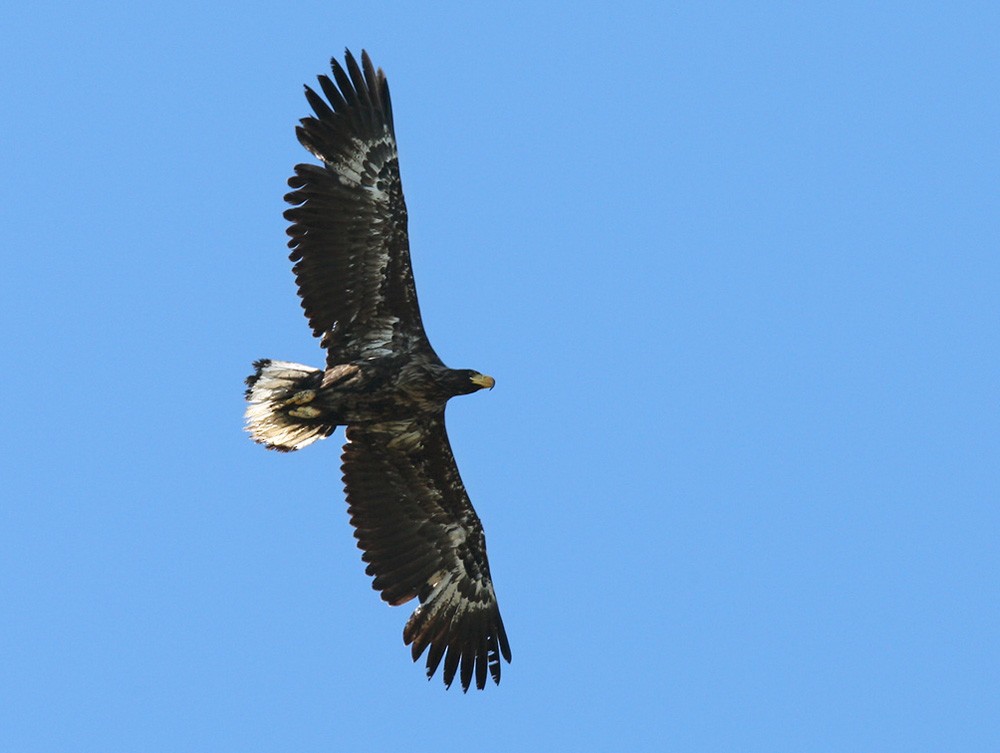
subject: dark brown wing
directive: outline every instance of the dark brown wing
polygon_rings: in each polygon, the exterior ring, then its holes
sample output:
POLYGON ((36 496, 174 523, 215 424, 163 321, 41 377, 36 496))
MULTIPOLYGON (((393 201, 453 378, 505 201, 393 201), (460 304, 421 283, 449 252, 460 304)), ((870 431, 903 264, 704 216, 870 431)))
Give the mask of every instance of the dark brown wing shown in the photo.
POLYGON ((295 273, 302 304, 311 327, 328 352, 327 365, 390 353, 422 351, 436 359, 424 333, 411 268, 407 230, 407 214, 401 186, 388 85, 381 69, 376 72, 367 53, 363 52, 361 68, 348 50, 345 67, 331 60, 334 82, 324 75, 318 79, 326 100, 306 86, 306 96, 316 116, 304 118, 296 130, 299 141, 324 165, 299 164, 288 184, 294 189, 285 199, 296 207, 286 211, 295 273))
POLYGON ((477 688, 485 687, 487 670, 497 684, 501 674, 500 655, 509 662, 512 657, 489 573, 483 529, 462 483, 446 434, 443 412, 433 417, 348 427, 342 466, 352 524, 375 588, 389 604, 400 605, 418 596, 420 603, 404 628, 404 642, 411 645, 415 662, 427 648, 427 677, 431 677, 444 657, 443 680, 449 687, 459 669, 462 688, 467 690, 474 675, 477 688))

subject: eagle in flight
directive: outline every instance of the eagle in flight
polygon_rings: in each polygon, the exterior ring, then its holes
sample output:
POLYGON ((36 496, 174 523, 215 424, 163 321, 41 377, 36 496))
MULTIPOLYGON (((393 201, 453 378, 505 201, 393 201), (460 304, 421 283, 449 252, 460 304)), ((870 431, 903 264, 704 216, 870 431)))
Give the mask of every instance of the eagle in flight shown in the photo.
POLYGON ((302 305, 312 331, 326 351, 325 369, 277 360, 258 360, 247 382, 246 429, 255 441, 280 452, 298 450, 330 435, 338 426, 346 426, 342 468, 350 519, 374 587, 391 606, 420 600, 402 633, 415 661, 425 652, 428 679, 442 663, 446 687, 458 674, 463 689, 484 688, 488 674, 499 684, 502 657, 510 663, 511 654, 488 566, 483 528, 463 485, 446 433, 444 414, 448 399, 494 386, 494 379, 477 371, 448 369, 432 349, 422 324, 410 261, 406 209, 401 185, 388 84, 382 69, 375 70, 365 51, 359 64, 348 50, 344 64, 331 60, 333 78, 318 76, 322 96, 306 85, 304 94, 316 115, 302 119, 296 131, 299 142, 322 163, 296 165, 286 198, 290 255, 302 305))

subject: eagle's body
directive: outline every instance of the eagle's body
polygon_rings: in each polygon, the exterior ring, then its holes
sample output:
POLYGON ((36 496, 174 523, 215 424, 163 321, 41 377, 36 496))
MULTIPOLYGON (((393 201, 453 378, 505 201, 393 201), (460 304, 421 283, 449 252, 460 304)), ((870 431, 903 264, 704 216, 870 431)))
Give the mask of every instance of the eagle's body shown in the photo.
POLYGON ((447 400, 454 396, 469 393, 490 385, 492 378, 467 370, 456 370, 403 355, 391 355, 369 360, 338 364, 324 370, 264 359, 255 363, 256 373, 249 378, 247 395, 250 399, 257 388, 257 397, 247 409, 249 418, 274 427, 264 443, 280 451, 296 450, 328 435, 338 426, 401 420, 443 414, 447 400), (288 441, 280 438, 282 428, 310 434, 307 441, 288 441), (264 390, 280 395, 281 406, 262 398, 264 390), (269 378, 259 385, 260 375, 266 373, 269 378))
POLYGON ((295 451, 331 434, 339 426, 347 426, 342 468, 352 524, 375 588, 393 606, 417 597, 421 603, 403 630, 415 660, 426 650, 428 677, 444 659, 444 680, 449 686, 458 672, 464 689, 485 686, 487 672, 499 683, 501 654, 509 663, 510 651, 489 572, 482 527, 459 476, 444 426, 445 405, 451 397, 493 387, 493 379, 476 371, 448 369, 436 355, 423 331, 409 259, 406 210, 400 180, 388 87, 381 69, 376 72, 365 52, 360 67, 348 51, 345 68, 332 60, 335 83, 323 75, 318 79, 328 103, 306 86, 306 95, 317 116, 303 119, 297 133, 300 142, 324 164, 297 164, 288 197, 292 259, 304 311, 327 356, 324 370, 282 361, 260 360, 247 381, 247 428, 254 440, 279 451, 295 451))

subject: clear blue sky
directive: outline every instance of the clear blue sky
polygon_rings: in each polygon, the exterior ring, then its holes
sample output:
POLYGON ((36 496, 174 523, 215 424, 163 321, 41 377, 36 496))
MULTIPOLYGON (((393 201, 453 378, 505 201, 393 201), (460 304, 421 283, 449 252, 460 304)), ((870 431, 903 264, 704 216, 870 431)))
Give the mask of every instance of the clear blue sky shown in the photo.
POLYGON ((1000 751, 1000 54, 996 3, 793 3, 437 4, 431 12, 400 4, 53 3, 41 1, 0 10, 3 268, 0 598, 0 750, 16 752, 476 750, 508 751, 1000 751), (339 477, 340 435, 292 456, 265 452, 242 433, 242 380, 260 356, 322 363, 298 306, 285 247, 282 193, 293 164, 306 158, 292 127, 308 111, 301 89, 347 47, 368 49, 391 83, 416 274, 427 331, 446 363, 494 374, 498 388, 453 402, 448 423, 461 470, 487 530, 492 567, 514 656, 500 687, 466 695, 425 680, 400 640, 408 608, 388 609, 371 589, 349 528, 339 477))

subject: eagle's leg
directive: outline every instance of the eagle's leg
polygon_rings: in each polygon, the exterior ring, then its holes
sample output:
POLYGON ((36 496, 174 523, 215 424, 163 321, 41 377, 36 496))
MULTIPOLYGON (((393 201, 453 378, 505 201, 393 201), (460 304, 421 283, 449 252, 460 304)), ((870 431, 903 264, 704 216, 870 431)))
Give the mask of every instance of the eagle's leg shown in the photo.
POLYGON ((308 389, 299 391, 292 395, 285 404, 292 405, 305 405, 312 402, 316 396, 316 391, 312 389, 308 389))

